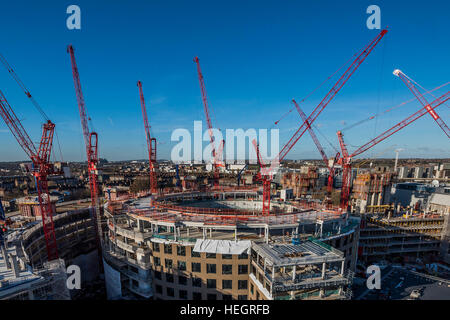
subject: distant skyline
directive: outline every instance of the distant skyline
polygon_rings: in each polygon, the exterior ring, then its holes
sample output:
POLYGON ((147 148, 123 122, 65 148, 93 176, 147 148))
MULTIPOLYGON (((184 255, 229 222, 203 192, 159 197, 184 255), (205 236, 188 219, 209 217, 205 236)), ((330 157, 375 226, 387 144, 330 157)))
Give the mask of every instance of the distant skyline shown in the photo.
MULTIPOLYGON (((229 1, 225 3, 212 1, 75 1, 28 1, 4 3, 0 12, 1 54, 5 57, 56 126, 64 161, 84 161, 86 157, 67 47, 74 45, 87 110, 99 137, 99 156, 110 161, 147 159, 146 143, 136 81, 142 81, 153 136, 159 141, 158 159, 170 159, 170 149, 177 143, 170 141, 172 131, 178 128, 193 130, 193 121, 200 120, 206 124, 194 59, 198 55, 204 76, 214 126, 223 129, 280 128, 280 146, 284 145, 301 124, 297 112, 291 112, 276 127, 274 123, 292 108, 291 99, 299 101, 376 36, 379 31, 366 28, 366 8, 373 3, 381 8, 381 27, 388 26, 389 32, 319 117, 315 123, 317 134, 329 158, 336 154, 324 137, 337 147, 336 131, 395 106, 413 97, 403 82, 391 73, 397 67, 427 89, 432 89, 449 81, 450 67, 448 60, 450 53, 448 18, 450 3, 444 1, 392 1, 303 1, 229 1), (71 3, 81 7, 81 30, 67 30, 66 25, 66 9, 71 3)), ((394 150, 401 148, 400 158, 450 158, 449 140, 428 114, 361 156, 368 157, 395 158, 394 150)), ((34 142, 38 142, 43 120, 5 69, 0 64, 0 87, 34 142)), ((414 101, 345 132, 345 139, 351 151, 419 109, 419 103, 414 101)), ((27 161, 26 156, 2 119, 0 125, 0 161, 27 161)), ((305 134, 285 159, 320 159, 319 154, 309 135, 305 134)), ((337 79, 333 79, 300 105, 308 116, 337 79)), ((436 109, 441 117, 450 125, 449 103, 436 109)), ((54 145, 56 160, 60 160, 58 142, 55 136, 54 145)), ((448 86, 433 93, 436 97, 448 90, 448 86)))

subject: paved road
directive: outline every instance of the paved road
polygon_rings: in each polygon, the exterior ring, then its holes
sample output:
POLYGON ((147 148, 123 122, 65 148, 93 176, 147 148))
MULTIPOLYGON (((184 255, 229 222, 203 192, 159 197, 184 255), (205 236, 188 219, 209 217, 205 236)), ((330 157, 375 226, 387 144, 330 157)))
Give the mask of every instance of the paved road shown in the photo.
MULTIPOLYGON (((391 266, 387 266, 385 269, 381 270, 381 286, 383 289, 383 284, 386 278, 387 279, 395 270, 396 269, 391 266)), ((355 290, 355 292, 356 300, 360 300, 364 298, 368 294, 373 292, 373 290, 367 289, 365 282, 362 288, 366 288, 361 294, 360 291, 361 290, 355 290)))
MULTIPOLYGON (((417 290, 421 291, 420 300, 450 300, 450 285, 447 280, 412 271, 399 267, 388 267, 382 272, 381 291, 383 291, 389 295, 391 300, 407 300, 413 290, 417 290)), ((365 283, 363 286, 355 290, 355 296, 357 300, 363 299, 372 300, 378 300, 379 298, 378 291, 365 289, 365 283)))

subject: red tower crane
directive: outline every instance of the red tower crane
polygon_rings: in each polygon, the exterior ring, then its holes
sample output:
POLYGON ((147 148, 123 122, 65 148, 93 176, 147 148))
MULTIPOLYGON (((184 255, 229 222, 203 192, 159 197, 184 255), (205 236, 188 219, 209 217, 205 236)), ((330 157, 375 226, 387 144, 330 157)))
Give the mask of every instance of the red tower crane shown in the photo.
POLYGON ((428 112, 433 119, 437 123, 447 136, 450 139, 450 130, 442 118, 435 111, 431 109, 427 101, 414 84, 412 79, 406 76, 401 70, 397 69, 392 73, 399 77, 406 85, 422 105, 423 107, 427 108, 428 112))
POLYGON ((308 131, 316 146, 319 152, 320 153, 325 164, 329 170, 329 174, 328 178, 327 189, 328 194, 331 194, 333 185, 334 173, 334 166, 330 166, 329 161, 324 150, 312 128, 310 124, 308 123, 306 114, 304 113, 295 100, 294 98, 292 101, 294 104, 304 123, 306 123, 308 131))
POLYGON ((342 154, 343 178, 341 196, 341 208, 347 210, 350 191, 351 167, 352 158, 361 154, 379 143, 416 120, 428 113, 433 112, 435 108, 444 103, 450 99, 450 91, 448 91, 443 95, 432 102, 433 103, 428 104, 416 112, 395 125, 360 147, 352 153, 350 155, 349 153, 343 139, 343 135, 341 131, 337 132, 338 139, 340 144, 342 154))
POLYGON ((98 137, 97 133, 89 130, 87 114, 77 66, 74 53, 74 49, 72 45, 68 45, 67 52, 69 53, 71 62, 73 78, 80 116, 84 140, 85 143, 88 167, 89 180, 91 195, 91 203, 92 217, 96 232, 95 231, 99 255, 100 265, 102 265, 101 252, 102 249, 101 244, 102 230, 99 199, 98 194, 98 171, 97 167, 98 163, 98 137))
MULTIPOLYGON (((212 151, 213 163, 213 173, 214 175, 213 186, 216 187, 219 185, 219 166, 215 148, 215 138, 213 132, 213 128, 210 116, 209 106, 207 98, 206 90, 204 82, 204 78, 202 74, 200 66, 198 56, 193 59, 197 66, 198 75, 201 91, 205 114, 210 138, 210 142, 212 151)), ((222 140, 220 149, 223 149, 224 140, 222 140)))
POLYGON ((157 179, 155 170, 156 158, 156 139, 151 137, 150 130, 150 125, 149 127, 147 112, 144 98, 142 86, 142 82, 138 80, 137 85, 139 89, 140 100, 145 130, 148 150, 149 160, 150 189, 151 193, 157 193, 157 179))
MULTIPOLYGON (((272 161, 269 169, 261 167, 263 184, 263 209, 262 214, 267 216, 270 212, 270 189, 273 169, 280 163, 303 135, 310 125, 311 126, 318 116, 331 101, 343 86, 384 36, 387 32, 387 29, 383 29, 357 56, 351 64, 341 76, 328 93, 316 107, 307 119, 299 128, 281 150, 278 155, 272 161)), ((255 149, 257 145, 254 140, 255 149)), ((258 159, 260 159, 260 155, 258 154, 258 159)), ((256 152, 259 153, 258 147, 256 152)), ((261 166, 263 162, 259 162, 261 166)))
POLYGON ((33 143, 9 104, 4 94, 0 90, 0 113, 6 124, 20 145, 32 162, 32 173, 35 178, 36 187, 38 195, 38 200, 41 214, 48 259, 50 261, 58 258, 58 253, 52 214, 52 209, 48 187, 47 176, 53 172, 53 167, 50 161, 53 139, 55 125, 49 120, 44 124, 41 138, 38 150, 33 143))

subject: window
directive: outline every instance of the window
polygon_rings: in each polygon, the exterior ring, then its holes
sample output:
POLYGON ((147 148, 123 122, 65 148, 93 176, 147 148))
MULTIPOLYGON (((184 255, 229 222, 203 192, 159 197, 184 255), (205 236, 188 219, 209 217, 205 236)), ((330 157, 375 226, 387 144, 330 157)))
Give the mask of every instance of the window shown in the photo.
POLYGON ((167 254, 172 254, 172 245, 170 244, 164 244, 164 253, 167 254))
POLYGON ((232 265, 227 264, 223 264, 222 267, 222 274, 232 274, 232 265))
POLYGON ((192 272, 201 272, 201 263, 193 263, 191 264, 192 268, 192 272))
POLYGON ((178 270, 182 271, 186 271, 186 262, 184 261, 178 261, 178 270))
POLYGON ((232 255, 230 254, 222 254, 222 259, 232 259, 232 255))
POLYGON ((207 294, 207 300, 217 300, 217 298, 216 294, 207 294))
POLYGON ((250 291, 253 295, 254 291, 254 287, 252 283, 250 287, 250 291))
POLYGON ((168 287, 166 288, 167 296, 173 297, 175 296, 174 292, 174 288, 168 287))
POLYGON ((202 300, 202 294, 199 292, 194 292, 192 293, 193 297, 193 300, 202 300))
POLYGON ((201 278, 192 278, 192 286, 195 287, 201 287, 202 283, 202 282, 201 278))
POLYGON ((161 294, 162 294, 162 286, 161 285, 157 285, 155 286, 156 292, 156 293, 161 294))
POLYGON ((154 243, 153 241, 152 245, 153 251, 158 252, 160 252, 160 244, 158 243, 154 243))
POLYGON ((207 264, 207 273, 215 274, 216 272, 216 264, 207 264))
POLYGON ((238 289, 246 289, 248 288, 247 284, 247 280, 238 280, 238 289))
POLYGON ((239 265, 238 268, 238 274, 248 274, 248 265, 239 265))
POLYGON ((200 258, 201 256, 202 255, 198 252, 194 252, 193 248, 192 246, 191 253, 191 257, 196 257, 200 258))
POLYGON ((172 283, 174 282, 173 274, 170 274, 166 273, 166 281, 172 283))
POLYGON ((232 300, 232 295, 222 295, 222 299, 225 300, 232 300))
POLYGON ((232 289, 232 280, 222 280, 222 289, 232 289))
POLYGON ((264 283, 264 278, 261 272, 260 274, 258 271, 258 279, 261 284, 264 283))
POLYGON ((172 260, 170 259, 165 259, 165 267, 168 268, 172 268, 173 266, 172 260))
POLYGON ((186 250, 185 246, 177 246, 177 255, 180 256, 184 256, 186 255, 186 251, 184 250, 186 250))
POLYGON ((238 259, 248 259, 248 254, 244 252, 238 256, 238 259))
POLYGON ((181 285, 187 285, 187 278, 184 276, 178 276, 178 283, 181 285))
POLYGON ((238 300, 248 300, 247 297, 247 295, 238 295, 238 300))
POLYGON ((214 279, 207 279, 207 288, 210 288, 215 289, 216 287, 216 280, 214 279))
POLYGON ((206 258, 212 258, 212 259, 216 258, 216 254, 214 253, 206 253, 206 258))
POLYGON ((179 298, 182 299, 187 299, 187 291, 185 290, 179 290, 179 298))
POLYGON ((154 260, 154 265, 156 266, 160 266, 161 265, 161 261, 159 257, 155 257, 153 258, 154 260))
POLYGON ((162 278, 161 272, 159 271, 154 271, 155 277, 157 279, 161 280, 162 278))

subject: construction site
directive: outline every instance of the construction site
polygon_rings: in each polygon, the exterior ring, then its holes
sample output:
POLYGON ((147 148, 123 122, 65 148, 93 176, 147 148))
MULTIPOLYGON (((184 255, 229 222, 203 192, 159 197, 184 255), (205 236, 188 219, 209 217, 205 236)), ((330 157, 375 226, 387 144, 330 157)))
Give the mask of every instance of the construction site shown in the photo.
POLYGON ((27 173, 35 182, 36 194, 16 199, 16 213, 7 215, 1 205, 0 260, 0 299, 75 299, 78 293, 67 288, 65 267, 78 264, 82 271, 82 284, 101 283, 96 293, 86 297, 128 300, 353 300, 354 279, 366 265, 383 261, 390 263, 438 263, 448 270, 449 254, 450 175, 439 169, 439 181, 418 201, 413 200, 416 193, 399 175, 398 152, 394 167, 355 167, 356 158, 420 118, 429 116, 450 139, 450 130, 435 109, 441 105, 445 105, 450 97, 449 91, 431 100, 421 86, 398 69, 393 72, 413 95, 411 100, 420 104, 418 110, 352 151, 344 140, 344 130, 337 131, 338 147, 335 154, 327 156, 316 134, 315 121, 370 55, 375 55, 377 46, 389 32, 384 28, 325 82, 331 85, 308 117, 294 99, 292 109, 301 120, 293 135, 272 159, 264 159, 260 151, 260 141, 252 140, 250 147, 256 151, 257 163, 230 164, 223 156, 227 144, 226 140, 216 141, 205 81, 198 56, 193 59, 198 81, 211 150, 211 160, 196 167, 192 163, 160 162, 157 155, 157 139, 150 131, 151 106, 147 109, 142 81, 137 81, 136 95, 142 116, 148 158, 135 181, 145 181, 119 185, 124 178, 112 173, 108 184, 104 183, 99 151, 103 136, 94 130, 86 108, 74 47, 68 46, 67 72, 71 71, 81 124, 86 162, 83 173, 90 196, 68 203, 51 194, 49 179, 53 176, 69 175, 69 171, 51 162, 55 125, 45 113, 4 57, 0 55, 1 62, 44 118, 41 141, 37 146, 30 137, 4 94, 0 90, 0 115, 31 163, 27 173), (312 164, 296 165, 287 160, 289 154, 307 131, 322 158, 312 164), (409 195, 398 190, 412 190, 409 195))

